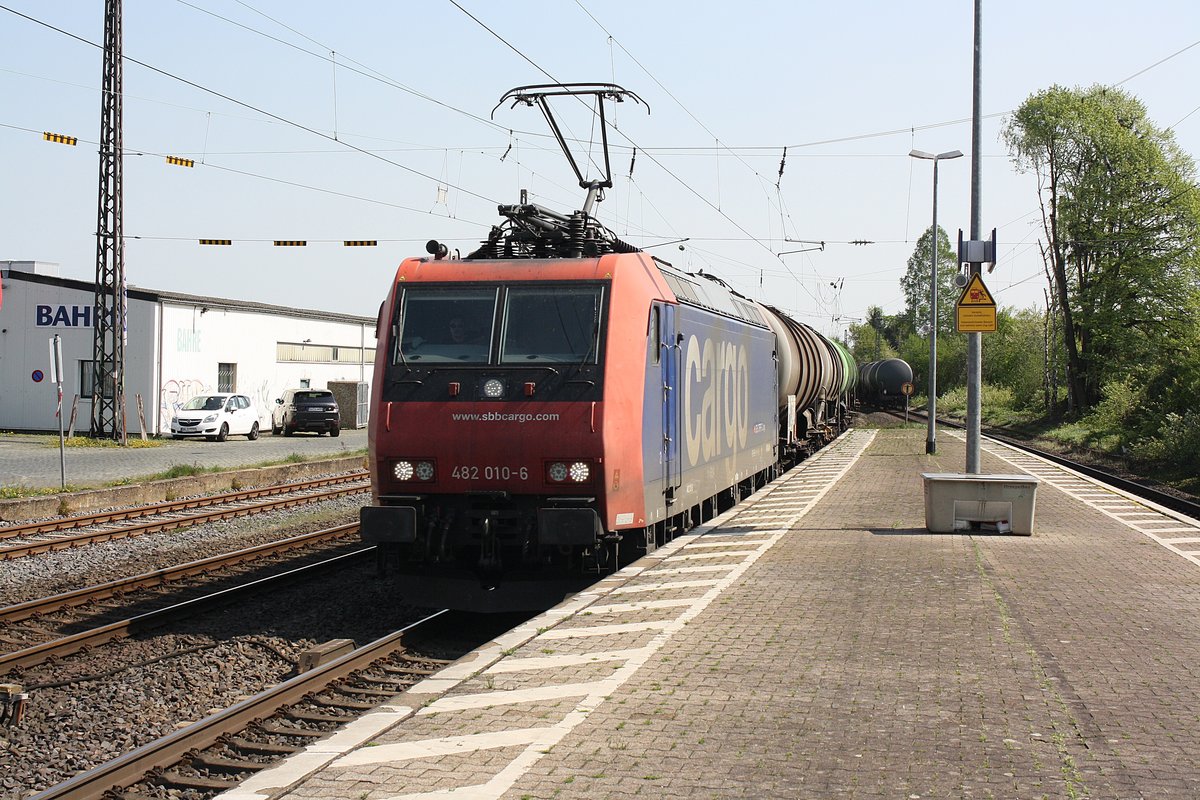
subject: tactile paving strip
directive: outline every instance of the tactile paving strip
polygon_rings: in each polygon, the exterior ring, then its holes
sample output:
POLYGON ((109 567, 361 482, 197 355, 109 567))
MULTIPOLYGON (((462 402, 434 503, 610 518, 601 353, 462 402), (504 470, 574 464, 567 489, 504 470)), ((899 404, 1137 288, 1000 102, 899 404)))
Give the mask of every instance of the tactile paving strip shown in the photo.
MULTIPOLYGON (((1200 521, 1129 494, 1036 455, 1024 452, 1001 442, 981 437, 981 446, 984 451, 1002 460, 1144 535, 1168 550, 1200 566, 1200 521)), ((958 431, 950 431, 949 435, 965 441, 965 435, 958 431)))

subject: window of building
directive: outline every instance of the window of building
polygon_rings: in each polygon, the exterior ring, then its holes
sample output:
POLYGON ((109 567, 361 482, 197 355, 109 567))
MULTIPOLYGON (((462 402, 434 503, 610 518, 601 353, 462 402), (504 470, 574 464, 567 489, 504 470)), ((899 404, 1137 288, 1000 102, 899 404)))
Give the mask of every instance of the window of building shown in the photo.
MULTIPOLYGON (((97 362, 93 360, 79 360, 79 397, 89 399, 93 397, 95 371, 97 362)), ((112 399, 114 395, 114 385, 113 376, 110 372, 106 377, 103 395, 104 399, 112 399)))
POLYGON ((234 392, 236 389, 236 377, 237 365, 233 363, 218 363, 218 376, 217 383, 218 385, 217 392, 234 392))
POLYGON ((277 342, 277 362, 284 362, 356 364, 363 363, 374 363, 375 348, 365 348, 305 343, 277 342))

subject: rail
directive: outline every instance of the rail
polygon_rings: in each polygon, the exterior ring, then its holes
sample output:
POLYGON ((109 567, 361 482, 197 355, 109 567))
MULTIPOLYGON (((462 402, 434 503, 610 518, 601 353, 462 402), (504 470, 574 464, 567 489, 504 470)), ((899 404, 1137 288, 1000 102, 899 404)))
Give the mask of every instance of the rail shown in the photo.
POLYGON ((255 721, 267 718, 313 693, 404 648, 404 635, 446 613, 442 610, 333 661, 309 671, 167 736, 149 743, 131 752, 39 793, 32 800, 101 800, 141 780, 151 771, 165 768, 179 761, 189 753, 211 746, 223 736, 240 731, 255 721))

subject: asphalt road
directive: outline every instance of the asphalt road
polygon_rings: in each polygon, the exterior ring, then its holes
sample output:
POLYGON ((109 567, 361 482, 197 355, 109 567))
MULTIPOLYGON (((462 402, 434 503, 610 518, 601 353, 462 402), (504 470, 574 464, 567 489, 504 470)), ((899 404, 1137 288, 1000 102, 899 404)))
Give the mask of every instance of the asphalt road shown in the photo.
MULTIPOLYGON (((147 448, 69 447, 65 450, 66 484, 76 488, 96 487, 122 479, 134 479, 159 474, 176 465, 218 466, 232 468, 283 460, 294 454, 310 459, 323 456, 331 458, 349 455, 367 447, 367 433, 365 429, 343 430, 339 437, 301 433, 288 437, 264 432, 256 442, 242 437, 232 437, 225 442, 209 442, 205 440, 161 440, 160 446, 147 448)), ((0 487, 58 488, 61 484, 60 455, 57 435, 29 434, 0 434, 0 487)))

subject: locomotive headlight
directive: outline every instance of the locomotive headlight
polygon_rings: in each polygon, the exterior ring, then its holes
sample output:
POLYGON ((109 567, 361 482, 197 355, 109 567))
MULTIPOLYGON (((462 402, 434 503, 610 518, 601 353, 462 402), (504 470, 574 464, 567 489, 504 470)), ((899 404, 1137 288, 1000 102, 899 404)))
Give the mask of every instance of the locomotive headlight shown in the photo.
POLYGON ((433 461, 424 460, 420 461, 400 460, 393 463, 392 471, 395 478, 400 481, 420 481, 425 482, 432 481, 436 475, 433 461))
POLYGON ((498 399, 504 396, 504 382, 498 379, 493 378, 486 381, 483 386, 483 395, 487 398, 498 399))
POLYGON ((574 462, 551 462, 546 467, 546 477, 550 483, 564 483, 568 482, 581 483, 589 481, 591 476, 591 464, 586 461, 578 461, 574 462))

